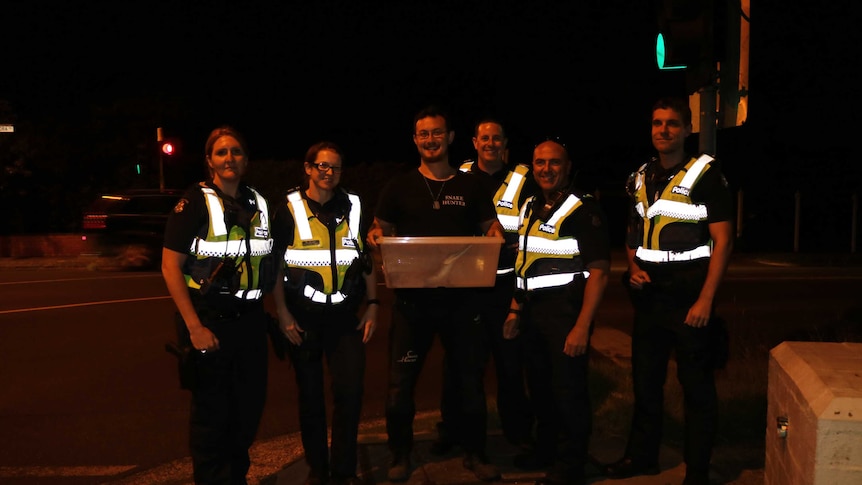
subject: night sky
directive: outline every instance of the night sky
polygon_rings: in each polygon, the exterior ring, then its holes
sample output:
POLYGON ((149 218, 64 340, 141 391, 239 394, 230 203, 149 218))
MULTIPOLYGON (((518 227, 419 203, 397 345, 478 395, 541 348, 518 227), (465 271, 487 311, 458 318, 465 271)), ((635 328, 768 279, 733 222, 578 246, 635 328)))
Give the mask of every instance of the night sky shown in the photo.
MULTIPOLYGON (((535 141, 549 134, 567 139, 572 155, 616 178, 636 167, 649 153, 648 110, 657 95, 680 91, 680 76, 660 73, 654 65, 653 42, 656 27, 651 2, 640 0, 566 1, 463 1, 407 2, 334 1, 306 2, 174 2, 170 4, 111 2, 5 2, 0 13, 2 49, 0 99, 9 102, 19 118, 49 119, 58 124, 87 122, 95 105, 168 106, 158 121, 170 135, 182 137, 187 150, 201 150, 206 133, 218 124, 231 123, 248 136, 253 158, 299 159, 309 145, 326 137, 343 144, 350 161, 414 161, 417 155, 410 139, 412 115, 426 103, 439 101, 450 107, 456 122, 455 160, 471 156, 471 125, 478 115, 491 111, 507 122, 513 159, 526 160, 535 141)), ((755 2, 751 40, 750 113, 746 126, 718 132, 717 150, 733 183, 748 184, 781 171, 808 181, 807 167, 812 159, 821 167, 835 162, 843 182, 859 178, 854 143, 858 129, 860 47, 862 41, 855 2, 755 2)))
POLYGON ((106 103, 119 99, 147 98, 176 104, 182 113, 165 120, 166 129, 197 135, 220 123, 229 122, 246 132, 256 156, 281 158, 296 155, 321 137, 335 137, 359 158, 414 156, 409 136, 412 114, 425 104, 436 100, 449 106, 457 121, 458 140, 468 149, 473 118, 489 110, 499 114, 508 122, 512 137, 527 144, 546 134, 590 138, 588 153, 601 152, 614 132, 639 126, 657 87, 658 74, 652 63, 653 18, 648 2, 469 2, 340 2, 288 2, 252 3, 258 7, 218 2, 204 8, 187 6, 183 1, 163 8, 130 8, 117 5, 69 2, 42 8, 24 2, 6 11, 5 19, 20 18, 12 27, 13 45, 23 47, 5 52, 7 70, 16 82, 8 96, 19 110, 58 111, 74 118, 84 103, 106 103))

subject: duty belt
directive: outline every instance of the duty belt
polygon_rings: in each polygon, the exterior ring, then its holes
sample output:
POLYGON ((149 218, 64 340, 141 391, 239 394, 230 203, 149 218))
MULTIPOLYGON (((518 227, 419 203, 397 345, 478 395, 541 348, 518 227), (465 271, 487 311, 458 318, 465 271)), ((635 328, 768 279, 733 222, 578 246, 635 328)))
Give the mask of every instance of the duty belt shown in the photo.
POLYGON ((681 251, 670 251, 654 250, 638 247, 636 251, 636 257, 644 261, 660 263, 667 262, 689 261, 698 259, 711 257, 711 248, 708 244, 691 250, 681 251))

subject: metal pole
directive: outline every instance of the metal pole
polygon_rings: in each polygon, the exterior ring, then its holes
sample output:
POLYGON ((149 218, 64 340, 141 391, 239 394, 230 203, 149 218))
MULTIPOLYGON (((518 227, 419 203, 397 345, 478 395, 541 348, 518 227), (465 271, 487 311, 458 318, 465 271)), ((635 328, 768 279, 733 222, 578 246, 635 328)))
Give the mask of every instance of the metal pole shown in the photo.
POLYGON ((858 203, 858 199, 857 194, 854 193, 851 198, 852 202, 851 215, 851 237, 850 252, 855 254, 856 250, 856 245, 857 223, 858 203))
POLYGON ((157 131, 157 146, 159 157, 159 188, 160 192, 164 192, 165 188, 164 184, 163 157, 164 155, 161 148, 161 142, 163 141, 163 137, 162 128, 158 126, 157 131))
POLYGON ((699 89, 700 97, 700 125, 699 148, 700 153, 704 153, 715 156, 716 152, 716 122, 717 118, 716 109, 717 103, 716 98, 717 90, 714 82, 699 89))
POLYGON ((799 245, 800 223, 801 194, 798 189, 795 193, 795 210, 794 225, 793 248, 793 252, 799 252, 799 245))

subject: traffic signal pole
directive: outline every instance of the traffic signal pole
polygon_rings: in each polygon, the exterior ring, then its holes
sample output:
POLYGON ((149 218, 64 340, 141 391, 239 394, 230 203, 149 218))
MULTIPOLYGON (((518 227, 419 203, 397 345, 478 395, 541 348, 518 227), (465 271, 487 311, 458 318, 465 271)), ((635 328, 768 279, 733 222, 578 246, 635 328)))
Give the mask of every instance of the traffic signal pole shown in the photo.
POLYGON ((715 84, 713 83, 703 87, 698 90, 699 98, 699 118, 700 122, 699 149, 700 153, 705 153, 715 157, 716 153, 716 143, 717 121, 716 106, 717 108, 717 89, 715 84))
POLYGON ((157 142, 159 157, 159 188, 160 192, 164 192, 165 188, 164 183, 164 168, 163 170, 164 163, 163 159, 165 157, 161 148, 161 142, 163 141, 163 137, 162 128, 158 126, 157 131, 157 142))

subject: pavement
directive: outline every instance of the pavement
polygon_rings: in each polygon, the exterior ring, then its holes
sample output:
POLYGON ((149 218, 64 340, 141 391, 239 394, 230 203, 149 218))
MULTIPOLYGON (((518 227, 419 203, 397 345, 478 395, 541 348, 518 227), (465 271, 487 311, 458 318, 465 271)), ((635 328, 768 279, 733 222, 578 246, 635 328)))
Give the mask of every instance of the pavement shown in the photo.
MULTIPOLYGON (((435 437, 434 426, 439 419, 439 411, 417 414, 415 425, 415 444, 411 461, 414 469, 406 485, 469 485, 483 483, 461 465, 461 455, 456 451, 440 458, 431 454, 429 448, 435 437)), ((271 485, 298 485, 303 483, 309 470, 304 461, 299 432, 265 440, 258 440, 250 451, 252 464, 248 477, 250 484, 271 485)), ((587 467, 588 484, 662 485, 683 483, 685 468, 679 450, 664 446, 660 453, 660 474, 612 481, 599 473, 598 464, 613 462, 621 456, 625 446, 624 437, 610 435, 595 428, 591 438, 590 453, 595 463, 587 467)), ((390 456, 386 444, 385 423, 380 419, 361 423, 359 441, 359 475, 367 484, 388 485, 387 474, 390 456)), ((21 270, 36 268, 85 268, 96 271, 125 270, 122 266, 104 258, 88 255, 56 258, 0 258, 0 269, 21 270)), ((491 462, 499 467, 503 477, 496 484, 531 484, 543 476, 540 472, 524 472, 512 466, 512 459, 519 451, 505 440, 498 429, 491 428, 488 435, 487 454, 491 462)), ((762 266, 859 266, 860 260, 856 255, 832 257, 825 256, 801 258, 797 255, 741 255, 731 264, 752 264, 762 266)), ((189 457, 110 482, 112 484, 191 484, 191 463, 189 457)), ((630 336, 619 330, 597 326, 592 337, 592 348, 596 358, 608 358, 622 366, 630 365, 630 336)), ((763 470, 745 470, 739 477, 725 477, 720 470, 713 469, 710 473, 712 483, 745 484, 763 484, 763 470)), ((620 271, 625 259, 620 255, 614 258, 614 270, 620 271)))
MULTIPOLYGON (((411 485, 469 485, 487 483, 478 480, 473 473, 462 466, 462 456, 458 447, 447 455, 440 457, 432 455, 429 449, 436 436, 434 426, 439 420, 439 411, 417 415, 415 426, 415 444, 411 459, 413 467, 412 474, 406 484, 411 485)), ((591 439, 590 454, 595 463, 587 466, 588 484, 651 485, 680 484, 684 477, 685 470, 680 453, 672 448, 663 448, 661 452, 660 475, 638 477, 622 480, 610 480, 600 474, 598 465, 614 461, 620 457, 626 444, 623 438, 602 434, 600 429, 595 429, 591 439)), ((360 476, 367 484, 388 485, 387 474, 390 456, 386 443, 385 422, 362 422, 359 441, 360 476)), ((499 468, 502 476, 495 484, 532 484, 543 476, 543 472, 530 472, 519 470, 512 465, 512 458, 521 451, 507 442, 498 429, 489 429, 487 444, 488 459, 499 468)), ((629 335, 616 329, 597 328, 593 336, 592 344, 594 351, 623 365, 630 356, 629 335)), ((292 485, 303 484, 309 470, 302 458, 300 445, 298 455, 293 456, 275 475, 275 481, 271 481, 271 477, 262 479, 260 484, 292 485)), ((723 477, 715 473, 715 483, 723 483, 723 477)))
MULTIPOLYGON (((440 457, 432 455, 429 449, 436 436, 434 429, 440 418, 439 411, 418 413, 414 424, 415 440, 411 461, 413 469, 407 485, 532 484, 543 476, 542 472, 525 472, 514 467, 511 460, 520 451, 508 443, 497 428, 490 427, 487 440, 487 454, 490 461, 501 470, 501 480, 494 482, 482 482, 462 466, 462 458, 457 447, 451 454, 440 457)), ((268 485, 302 485, 306 479, 309 469, 304 460, 299 432, 255 442, 250 451, 251 465, 248 476, 249 484, 268 485)), ((683 482, 685 470, 681 454, 677 449, 663 446, 660 452, 660 474, 619 480, 611 480, 601 475, 598 466, 619 459, 625 447, 625 437, 611 435, 594 428, 591 438, 590 453, 593 463, 586 468, 587 483, 611 485, 677 485, 683 482)), ((368 485, 391 485, 387 478, 390 456, 386 443, 385 423, 383 419, 363 421, 360 426, 359 439, 359 477, 368 485)), ((173 485, 191 484, 191 463, 189 457, 107 483, 111 485, 153 484, 173 485)), ((596 358, 610 359, 622 366, 630 365, 630 338, 626 333, 613 329, 596 327, 592 339, 592 347, 596 358)), ((763 485, 763 474, 761 470, 743 470, 741 477, 727 477, 719 470, 710 470, 712 484, 763 485)))

